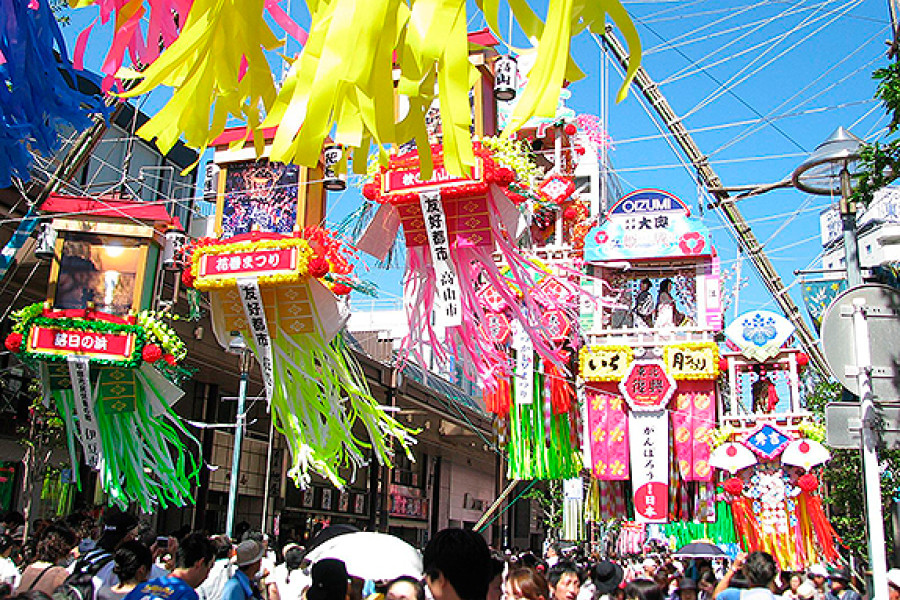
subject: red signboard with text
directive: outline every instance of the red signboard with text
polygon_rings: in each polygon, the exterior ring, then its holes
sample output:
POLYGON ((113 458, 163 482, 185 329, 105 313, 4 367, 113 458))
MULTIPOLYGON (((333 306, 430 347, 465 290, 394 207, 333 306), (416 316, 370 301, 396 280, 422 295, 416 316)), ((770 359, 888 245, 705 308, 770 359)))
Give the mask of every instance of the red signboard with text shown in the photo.
POLYGON ((131 333, 101 332, 59 329, 41 326, 34 326, 28 338, 27 349, 30 352, 59 355, 73 355, 88 356, 92 358, 115 360, 126 360, 130 358, 135 348, 135 335, 131 333))
POLYGON ((629 367, 620 383, 620 390, 628 402, 633 411, 655 411, 665 409, 676 388, 675 380, 665 371, 665 364, 661 361, 635 361, 629 367))
POLYGON ((216 253, 205 254, 201 256, 199 274, 201 278, 233 277, 274 275, 280 273, 292 273, 296 271, 298 266, 298 251, 296 247, 281 249, 277 248, 242 252, 216 253))

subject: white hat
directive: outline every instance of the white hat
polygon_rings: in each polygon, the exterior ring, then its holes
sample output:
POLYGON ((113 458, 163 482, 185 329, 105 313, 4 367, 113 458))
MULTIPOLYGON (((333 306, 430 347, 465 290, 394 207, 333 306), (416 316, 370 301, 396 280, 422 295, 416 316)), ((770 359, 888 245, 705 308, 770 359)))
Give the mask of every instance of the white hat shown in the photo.
POLYGON ((887 571, 887 578, 888 584, 900 589, 900 569, 896 568, 893 568, 887 571))
POLYGON ((816 593, 816 589, 813 583, 807 580, 798 587, 796 591, 797 595, 800 600, 810 600, 814 597, 816 593))
POLYGON ((825 577, 829 577, 829 574, 825 566, 820 564, 814 564, 809 568, 808 573, 810 577, 817 576, 825 577))
POLYGON ((645 558, 642 563, 642 567, 648 569, 657 567, 657 564, 655 560, 651 558, 645 558))

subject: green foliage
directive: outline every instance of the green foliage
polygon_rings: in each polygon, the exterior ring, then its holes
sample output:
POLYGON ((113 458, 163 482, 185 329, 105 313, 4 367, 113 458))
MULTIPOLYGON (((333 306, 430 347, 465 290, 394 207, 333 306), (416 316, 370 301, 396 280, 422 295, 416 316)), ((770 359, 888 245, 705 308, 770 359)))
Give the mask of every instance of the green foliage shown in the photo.
MULTIPOLYGON (((832 457, 821 474, 827 490, 823 497, 832 524, 845 545, 858 557, 867 557, 867 515, 863 490, 863 472, 860 451, 831 449, 832 457)), ((883 449, 878 450, 882 475, 882 498, 888 556, 892 555, 890 512, 895 498, 900 496, 900 451, 883 449)), ((820 380, 806 399, 806 405, 823 423, 826 404, 841 400, 842 386, 837 382, 820 380)))
MULTIPOLYGON (((900 140, 885 139, 873 144, 863 144, 855 176, 856 184, 852 199, 866 206, 873 200, 875 192, 895 180, 900 173, 900 140)), ((889 66, 875 70, 872 77, 878 81, 875 96, 880 101, 891 119, 888 128, 888 138, 896 133, 900 123, 900 64, 892 62, 889 66)))
POLYGON ((537 485, 531 488, 523 497, 536 501, 541 509, 541 519, 548 532, 550 537, 556 538, 558 533, 562 527, 562 518, 563 496, 562 482, 559 480, 548 480, 545 485, 537 485))

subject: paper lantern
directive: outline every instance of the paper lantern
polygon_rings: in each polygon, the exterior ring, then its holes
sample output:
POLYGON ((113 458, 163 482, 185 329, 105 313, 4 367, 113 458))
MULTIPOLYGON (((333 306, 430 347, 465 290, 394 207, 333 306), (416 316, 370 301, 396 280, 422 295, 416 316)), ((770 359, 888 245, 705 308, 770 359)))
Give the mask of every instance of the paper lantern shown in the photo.
POLYGON ((508 55, 501 55, 494 61, 494 97, 500 101, 511 101, 516 97, 518 81, 518 69, 516 59, 508 55))
POLYGON ((178 256, 185 244, 187 239, 186 233, 179 227, 171 227, 165 233, 165 241, 162 254, 162 265, 164 269, 172 271, 181 271, 182 265, 178 259, 178 256))
POLYGON ((44 261, 51 261, 54 257, 57 238, 57 232, 50 223, 44 222, 39 225, 37 235, 37 243, 34 252, 36 259, 44 261))
POLYGON ((347 185, 347 176, 345 170, 340 168, 343 162, 343 148, 341 145, 333 144, 325 146, 323 153, 324 174, 323 185, 326 190, 333 191, 342 191, 346 189, 347 185))

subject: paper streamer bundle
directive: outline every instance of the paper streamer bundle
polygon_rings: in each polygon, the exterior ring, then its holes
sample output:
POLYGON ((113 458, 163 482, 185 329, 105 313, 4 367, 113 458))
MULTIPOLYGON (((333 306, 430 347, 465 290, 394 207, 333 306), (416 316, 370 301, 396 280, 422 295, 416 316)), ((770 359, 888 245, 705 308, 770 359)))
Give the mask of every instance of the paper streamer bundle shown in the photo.
MULTIPOLYGON (((194 0, 179 36, 143 74, 124 68, 117 75, 123 78, 145 77, 143 82, 128 95, 142 94, 163 84, 175 90, 172 100, 138 133, 149 140, 158 135, 157 144, 164 153, 182 135, 191 146, 203 148, 222 131, 227 114, 243 119, 251 130, 259 127, 258 99, 268 115, 264 126, 278 128, 270 159, 314 167, 326 137, 335 129, 334 142, 360 149, 365 158, 370 144, 400 144, 415 138, 421 148, 426 148, 425 117, 436 95, 440 95, 449 170, 457 175, 476 162, 469 145, 469 92, 475 69, 468 61, 467 12, 464 0, 418 0, 410 4, 399 0, 331 0, 305 3, 311 18, 309 34, 281 22, 282 13, 272 17, 303 46, 276 98, 271 78, 260 50, 279 46, 265 20, 264 8, 277 9, 277 3, 260 0, 194 0), (409 98, 409 114, 396 124, 393 71, 398 69, 397 91, 409 98)), ((570 38, 587 28, 602 36, 608 14, 626 37, 630 56, 626 79, 618 96, 621 100, 639 64, 641 49, 637 32, 619 0, 576 3, 571 0, 550 0, 546 24, 524 3, 512 3, 513 14, 528 38, 538 40, 538 58, 507 134, 535 115, 553 117, 563 79, 573 81, 584 77, 569 57, 570 38)), ((135 19, 145 4, 150 7, 150 32, 159 30, 164 42, 173 30, 162 9, 186 3, 175 0, 95 0, 107 16, 118 8, 116 25, 131 32, 117 33, 106 62, 106 69, 120 63, 125 47, 138 56, 146 55, 135 19)), ((500 35, 497 2, 479 1, 479 6, 496 35, 500 35)), ((430 173, 427 152, 422 156, 424 171, 430 173)), ((77 7, 91 3, 86 0, 74 0, 77 7)), ((357 164, 355 169, 362 174, 365 165, 357 164)))
POLYGON ((92 125, 89 113, 103 111, 101 99, 80 92, 70 86, 79 76, 91 80, 88 74, 76 71, 70 62, 62 34, 47 0, 0 0, 0 188, 10 187, 13 176, 27 182, 30 178, 29 170, 33 162, 32 151, 51 157, 61 146, 59 134, 61 128, 86 129, 92 125))
POLYGON ((381 464, 390 464, 393 454, 392 443, 395 439, 406 453, 413 442, 412 433, 387 414, 371 395, 364 376, 339 334, 346 318, 337 297, 348 294, 353 282, 343 246, 323 229, 309 228, 292 236, 270 233, 251 233, 220 240, 203 238, 188 249, 187 281, 201 291, 209 291, 214 332, 219 340, 227 348, 231 334, 238 331, 253 351, 260 364, 267 395, 273 409, 277 429, 285 436, 291 451, 292 465, 289 474, 302 489, 308 486, 313 471, 342 487, 346 482, 340 471, 345 468, 356 468, 367 463, 371 452, 381 464), (353 428, 359 422, 368 436, 363 440, 353 428))
POLYGON ((198 479, 200 465, 188 445, 199 445, 170 406, 184 394, 167 377, 177 380, 186 349, 174 331, 154 313, 146 312, 123 318, 84 309, 52 311, 37 303, 15 313, 13 332, 5 339, 5 346, 40 374, 45 402, 53 401, 66 422, 67 445, 76 479, 78 472, 77 446, 81 447, 87 465, 99 472, 102 487, 111 501, 123 507, 135 501, 146 511, 193 502, 190 488, 198 479))

